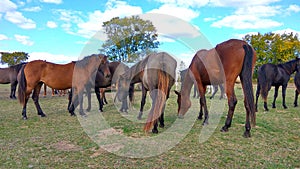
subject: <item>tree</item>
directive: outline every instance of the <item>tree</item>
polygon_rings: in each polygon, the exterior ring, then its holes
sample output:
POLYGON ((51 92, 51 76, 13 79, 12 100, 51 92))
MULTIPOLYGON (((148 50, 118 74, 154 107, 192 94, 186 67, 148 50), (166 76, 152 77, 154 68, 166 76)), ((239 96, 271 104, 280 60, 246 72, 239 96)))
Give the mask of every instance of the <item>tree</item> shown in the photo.
POLYGON ((11 53, 5 52, 0 52, 1 56, 1 64, 8 64, 8 66, 10 66, 18 64, 23 62, 27 60, 29 57, 28 53, 22 52, 15 52, 11 53))
POLYGON ((134 16, 130 17, 121 18, 117 17, 113 18, 109 21, 103 23, 103 26, 108 38, 104 43, 100 51, 108 55, 111 60, 115 60, 128 62, 132 62, 136 60, 139 60, 141 55, 145 55, 154 50, 152 49, 158 48, 159 44, 157 40, 158 34, 156 33, 156 29, 153 25, 151 21, 145 20, 140 19, 139 16, 134 16))
POLYGON ((259 33, 255 35, 246 35, 243 39, 252 45, 257 54, 257 58, 254 75, 256 76, 257 69, 262 65, 268 63, 278 64, 281 63, 294 59, 299 56, 300 48, 300 42, 296 33, 296 35, 292 33, 277 34, 273 33, 270 32, 263 35, 259 33))

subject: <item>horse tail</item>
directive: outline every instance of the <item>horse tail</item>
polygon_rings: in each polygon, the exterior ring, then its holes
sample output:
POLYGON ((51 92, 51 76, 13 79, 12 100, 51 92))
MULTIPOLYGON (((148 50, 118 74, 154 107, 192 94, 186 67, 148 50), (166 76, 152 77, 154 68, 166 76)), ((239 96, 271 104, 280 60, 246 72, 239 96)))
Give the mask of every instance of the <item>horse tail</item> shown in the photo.
POLYGON ((18 99, 20 103, 20 104, 24 104, 25 102, 26 92, 27 84, 25 75, 24 70, 25 66, 23 66, 23 67, 20 71, 20 76, 18 82, 19 83, 18 88, 18 99))
POLYGON ((149 131, 153 124, 160 116, 162 112, 164 105, 166 101, 169 90, 169 78, 170 78, 168 74, 162 70, 158 70, 158 90, 154 91, 156 95, 156 97, 152 98, 156 100, 153 102, 154 106, 153 111, 149 113, 149 115, 146 124, 144 128, 144 131, 149 131))
POLYGON ((252 82, 252 78, 253 66, 255 66, 251 63, 253 63, 254 52, 253 48, 249 45, 243 45, 243 47, 245 51, 245 56, 243 64, 243 67, 240 76, 243 87, 243 91, 245 96, 245 102, 246 106, 250 109, 250 117, 252 125, 255 126, 256 124, 256 117, 254 103, 253 87, 252 82))

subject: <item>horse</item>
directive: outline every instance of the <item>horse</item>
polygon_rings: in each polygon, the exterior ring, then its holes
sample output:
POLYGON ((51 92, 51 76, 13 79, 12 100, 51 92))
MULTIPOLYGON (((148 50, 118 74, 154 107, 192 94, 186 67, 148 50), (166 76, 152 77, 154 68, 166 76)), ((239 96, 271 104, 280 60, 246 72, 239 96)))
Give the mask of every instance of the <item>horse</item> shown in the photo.
MULTIPOLYGON (((211 97, 210 95, 210 99, 213 99, 218 90, 218 86, 219 88, 220 86, 221 94, 219 98, 220 100, 224 98, 224 93, 225 93, 223 84, 219 84, 221 85, 212 85, 213 91, 211 97)), ((180 71, 180 74, 181 82, 185 81, 184 80, 185 75, 188 71, 188 69, 183 69, 185 70, 180 71)), ((199 98, 199 93, 197 89, 197 84, 194 84, 194 91, 193 98, 197 98, 195 97, 199 98)), ((183 85, 183 83, 180 84, 183 85)))
MULTIPOLYGON (((29 99, 30 94, 32 93, 32 98, 35 104, 36 109, 38 114, 42 117, 46 116, 43 112, 40 106, 39 101, 39 96, 40 90, 42 85, 45 84, 50 87, 55 89, 62 90, 73 88, 74 96, 72 99, 72 104, 69 108, 70 115, 75 115, 74 110, 75 108, 82 99, 82 93, 84 89, 85 84, 89 79, 96 71, 100 65, 104 65, 107 61, 107 56, 100 54, 94 54, 75 62, 71 62, 67 64, 57 64, 41 60, 35 60, 28 63, 24 66, 20 73, 19 78, 18 97, 19 101, 23 106, 22 115, 24 120, 28 119, 27 118, 26 111, 27 103, 29 99)), ((107 77, 110 77, 110 73, 107 65, 105 68, 105 73, 107 77)), ((82 108, 80 108, 80 114, 84 115, 82 108)))
POLYGON ((275 64, 268 63, 263 65, 259 68, 257 74, 258 74, 257 85, 256 98, 255 107, 257 112, 257 106, 259 95, 261 95, 263 99, 264 103, 264 107, 265 111, 268 111, 267 100, 268 93, 272 86, 275 86, 275 90, 273 103, 272 104, 272 108, 276 108, 275 102, 278 95, 278 90, 281 85, 282 87, 282 97, 283 99, 282 104, 285 110, 287 108, 285 100, 286 92, 287 85, 291 75, 292 74, 296 71, 296 67, 300 64, 300 59, 296 57, 296 59, 289 61, 285 63, 275 65, 275 64))
POLYGON ((294 83, 296 87, 295 93, 294 106, 295 107, 299 106, 298 105, 298 96, 300 92, 300 65, 298 65, 297 68, 296 73, 294 79, 294 83))
MULTIPOLYGON (((105 78, 104 73, 101 69, 98 69, 96 76, 95 81, 91 81, 87 84, 85 88, 87 93, 88 103, 87 111, 90 111, 91 107, 91 90, 92 86, 94 86, 95 92, 99 105, 99 111, 103 113, 103 109, 104 101, 107 103, 105 96, 105 89, 103 88, 106 88, 114 84, 118 81, 120 75, 126 71, 129 67, 127 66, 123 63, 116 61, 112 62, 109 62, 108 65, 112 78, 109 79, 105 78)), ((128 100, 124 100, 122 103, 122 106, 121 111, 125 111, 126 112, 128 108, 127 101, 128 100)), ((132 93, 132 92, 133 91, 129 92, 132 93)))
POLYGON ((11 84, 11 88, 10 97, 12 99, 16 99, 16 98, 15 94, 18 82, 17 77, 18 74, 21 69, 26 63, 19 63, 21 64, 14 65, 7 68, 0 68, 0 84, 11 84))
POLYGON ((223 132, 227 132, 231 124, 237 100, 234 90, 235 82, 238 76, 240 76, 244 94, 244 104, 246 111, 246 120, 244 136, 246 138, 251 136, 250 132, 251 128, 250 119, 253 126, 255 126, 256 120, 256 116, 254 108, 254 100, 252 84, 252 74, 256 60, 256 53, 252 47, 244 41, 236 39, 231 39, 216 45, 216 47, 209 50, 200 50, 196 52, 189 67, 189 73, 186 73, 180 92, 176 91, 175 92, 178 96, 177 100, 178 106, 178 118, 182 118, 191 106, 190 94, 192 85, 196 82, 200 95, 200 111, 199 115, 201 118, 203 114, 202 107, 204 108, 205 118, 202 125, 208 124, 208 111, 206 103, 205 93, 207 85, 216 85, 224 83, 229 107, 227 118, 224 125, 221 130, 223 132))
MULTIPOLYGON (((158 133, 157 125, 158 127, 157 119, 159 118, 160 123, 160 127, 164 127, 164 114, 165 104, 169 96, 171 88, 175 82, 175 78, 177 63, 175 59, 166 52, 162 52, 158 53, 152 53, 150 54, 142 60, 138 62, 130 68, 123 74, 120 76, 118 84, 118 89, 116 94, 117 98, 121 101, 127 98, 129 85, 142 82, 142 87, 144 91, 150 91, 150 95, 152 100, 152 106, 148 116, 148 118, 144 127, 144 131, 148 132, 153 125, 152 133, 158 133)), ((146 92, 143 92, 142 96, 141 107, 145 101, 146 97, 146 92)))

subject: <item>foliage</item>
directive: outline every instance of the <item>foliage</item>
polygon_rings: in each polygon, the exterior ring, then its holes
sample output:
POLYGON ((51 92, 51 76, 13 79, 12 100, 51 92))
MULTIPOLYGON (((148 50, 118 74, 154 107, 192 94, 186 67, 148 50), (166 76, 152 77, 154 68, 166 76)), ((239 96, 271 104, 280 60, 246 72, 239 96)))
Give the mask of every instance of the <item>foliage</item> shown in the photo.
POLYGON ((156 33, 156 29, 153 25, 151 21, 147 20, 140 19, 139 16, 134 16, 130 17, 121 18, 117 17, 113 18, 109 21, 103 23, 103 26, 108 39, 104 43, 99 51, 103 52, 110 57, 111 60, 115 60, 128 62, 132 62, 141 58, 138 57, 147 54, 159 46, 159 42, 157 40, 158 34, 156 33))
POLYGON ((10 66, 18 64, 23 62, 26 61, 29 57, 28 53, 22 52, 16 52, 10 53, 6 52, 2 52, 0 53, 1 55, 1 63, 4 64, 8 64, 8 66, 10 66))
POLYGON ((259 67, 264 64, 269 63, 277 64, 281 63, 286 62, 295 58, 295 57, 299 57, 300 51, 300 42, 297 34, 289 33, 279 34, 271 33, 271 32, 263 35, 259 33, 254 35, 246 35, 243 39, 253 46, 257 54, 257 60, 255 70, 256 73, 258 68, 259 67))

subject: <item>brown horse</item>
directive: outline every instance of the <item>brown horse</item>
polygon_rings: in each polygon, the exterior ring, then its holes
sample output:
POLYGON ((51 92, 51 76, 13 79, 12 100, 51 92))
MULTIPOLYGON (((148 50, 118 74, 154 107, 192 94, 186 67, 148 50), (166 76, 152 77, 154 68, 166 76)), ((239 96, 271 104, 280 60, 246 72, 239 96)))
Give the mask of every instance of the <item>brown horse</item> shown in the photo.
MULTIPOLYGON (((46 116, 43 112, 38 102, 40 90, 42 85, 45 84, 49 87, 62 90, 73 88, 75 98, 72 98, 73 109, 69 108, 71 115, 75 115, 73 111, 78 104, 78 101, 81 101, 83 89, 85 84, 89 79, 96 71, 100 65, 107 62, 107 57, 103 55, 99 54, 100 55, 93 54, 95 55, 88 56, 79 61, 61 65, 39 60, 32 61, 26 64, 26 66, 21 70, 19 84, 18 93, 18 97, 20 102, 23 106, 22 115, 23 115, 23 119, 27 119, 26 110, 27 103, 29 99, 30 94, 32 93, 32 98, 34 101, 38 114, 42 117, 46 116)), ((110 73, 107 65, 105 73, 109 78, 110 73)), ((81 111, 79 112, 83 115, 81 111)))
POLYGON ((244 136, 246 137, 250 137, 250 131, 251 127, 250 122, 250 117, 253 126, 256 118, 255 114, 252 81, 252 74, 256 59, 256 54, 253 48, 244 41, 232 39, 219 44, 215 48, 208 50, 201 50, 196 53, 189 67, 189 73, 186 74, 180 93, 176 92, 178 95, 178 114, 179 118, 183 118, 184 114, 187 112, 191 105, 190 96, 191 88, 195 81, 196 81, 200 95, 200 114, 202 114, 202 106, 204 109, 205 117, 203 124, 208 124, 208 113, 205 95, 206 86, 220 84, 224 83, 229 107, 227 118, 225 124, 220 131, 227 132, 229 127, 231 126, 232 119, 237 101, 234 91, 235 82, 238 76, 240 76, 241 81, 244 93, 244 103, 246 110, 246 120, 244 136))
POLYGON ((0 68, 0 84, 11 84, 11 89, 10 98, 12 99, 16 99, 15 92, 16 92, 16 88, 18 83, 17 78, 17 76, 23 65, 27 64, 25 63, 19 63, 21 64, 14 65, 7 68, 0 68))
POLYGON ((158 126, 157 119, 159 118, 160 123, 160 127, 164 127, 164 121, 163 117, 165 105, 166 100, 169 98, 169 93, 171 88, 175 82, 175 75, 177 63, 175 59, 171 56, 164 52, 159 53, 154 53, 149 55, 141 61, 137 63, 126 71, 125 73, 121 75, 118 84, 118 88, 116 96, 121 101, 127 98, 130 84, 133 84, 141 82, 144 88, 148 91, 150 91, 150 95, 152 100, 152 107, 149 114, 144 130, 148 132, 154 123, 152 131, 154 133, 158 133, 157 126, 158 126))

